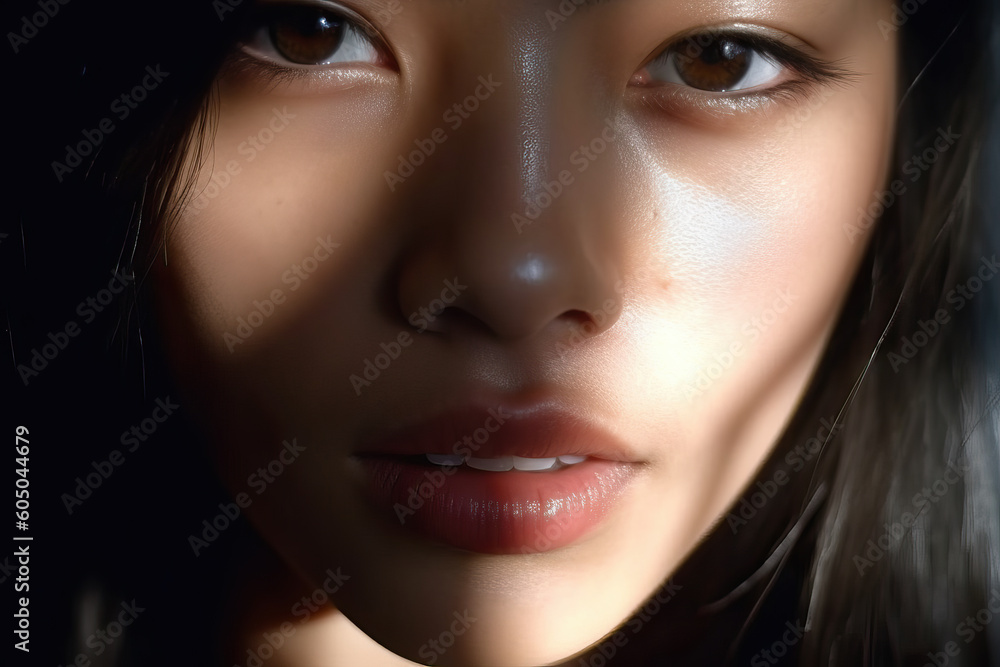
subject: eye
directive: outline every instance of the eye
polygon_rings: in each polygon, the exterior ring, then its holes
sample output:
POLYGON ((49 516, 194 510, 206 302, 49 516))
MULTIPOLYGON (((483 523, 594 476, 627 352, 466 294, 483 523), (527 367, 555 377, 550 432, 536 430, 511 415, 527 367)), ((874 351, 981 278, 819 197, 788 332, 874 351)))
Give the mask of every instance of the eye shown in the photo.
POLYGON ((256 57, 283 66, 309 67, 350 63, 387 64, 388 59, 374 30, 362 19, 345 8, 316 4, 279 3, 260 7, 250 23, 248 36, 243 43, 244 51, 256 57))
POLYGON ((658 83, 670 83, 710 92, 732 92, 761 87, 779 80, 788 68, 758 46, 751 44, 750 40, 731 35, 704 33, 677 41, 666 48, 633 77, 633 83, 640 85, 650 85, 658 83))

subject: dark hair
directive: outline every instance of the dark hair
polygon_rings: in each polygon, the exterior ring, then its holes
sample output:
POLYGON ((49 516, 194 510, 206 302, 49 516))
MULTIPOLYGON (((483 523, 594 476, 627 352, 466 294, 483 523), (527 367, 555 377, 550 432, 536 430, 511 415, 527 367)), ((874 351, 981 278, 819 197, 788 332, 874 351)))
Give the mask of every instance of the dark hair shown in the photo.
MULTIPOLYGON (((959 292, 1000 249, 1000 227, 995 218, 998 147, 995 122, 1000 29, 996 4, 987 0, 913 2, 897 4, 895 23, 873 27, 900 38, 900 100, 892 170, 884 193, 872 193, 872 207, 845 225, 845 243, 861 227, 878 224, 820 366, 789 426, 743 496, 650 602, 637 611, 627 647, 616 647, 621 665, 663 664, 667 649, 672 664, 771 663, 761 653, 779 642, 786 660, 811 665, 925 664, 944 651, 950 665, 1000 664, 1000 622, 966 634, 959 626, 1000 593, 1000 281, 985 281, 970 299, 959 292), (934 161, 914 179, 907 168, 928 149, 934 161)), ((221 594, 193 611, 178 596, 227 587, 226 560, 258 541, 243 524, 203 558, 194 560, 184 538, 225 494, 209 474, 194 428, 181 418, 156 437, 169 452, 139 452, 133 471, 70 516, 59 499, 126 426, 144 417, 154 399, 173 391, 145 287, 150 263, 170 250, 163 242, 180 194, 193 187, 184 154, 213 132, 212 81, 250 2, 102 3, 100 10, 75 0, 15 54, 26 100, 16 111, 20 125, 17 229, 0 246, 16 367, 75 313, 74 305, 115 272, 136 277, 116 316, 86 331, 79 348, 54 361, 43 377, 15 377, 16 410, 44 425, 38 451, 78 432, 73 420, 84 420, 95 440, 60 447, 58 460, 39 454, 38 474, 52 506, 40 511, 61 545, 78 548, 81 559, 52 577, 97 611, 138 588, 150 597, 150 623, 130 634, 125 664, 174 664, 179 657, 160 648, 172 638, 175 617, 194 621, 182 661, 217 663, 214 636, 226 616, 221 594), (59 179, 51 163, 64 160, 67 146, 108 115, 108 103, 157 64, 169 74, 145 103, 103 135, 100 148, 59 179), (150 485, 165 464, 183 465, 191 483, 162 506, 150 485), (151 581, 147 569, 165 566, 178 577, 151 581), (87 592, 95 575, 106 597, 87 592), (86 390, 76 384, 82 376, 94 385, 86 390), (19 235, 23 258, 14 262, 19 235), (109 348, 121 359, 109 364, 109 348)), ((52 637, 79 634, 80 607, 52 617, 52 637)), ((53 646, 57 660, 72 660, 80 645, 53 646)), ((572 660, 596 665, 600 644, 572 660)))
POLYGON ((997 144, 998 23, 995 2, 918 4, 901 28, 901 100, 892 180, 907 184, 897 204, 882 217, 848 312, 858 316, 854 351, 847 357, 865 362, 855 393, 846 404, 837 452, 818 474, 829 494, 820 522, 807 599, 811 633, 804 643, 806 662, 820 664, 926 664, 943 653, 949 665, 1000 664, 1000 623, 977 630, 965 620, 990 607, 1000 611, 1000 283, 999 276, 1000 227, 996 216, 997 144), (918 161, 926 152, 929 169, 913 181, 918 161))

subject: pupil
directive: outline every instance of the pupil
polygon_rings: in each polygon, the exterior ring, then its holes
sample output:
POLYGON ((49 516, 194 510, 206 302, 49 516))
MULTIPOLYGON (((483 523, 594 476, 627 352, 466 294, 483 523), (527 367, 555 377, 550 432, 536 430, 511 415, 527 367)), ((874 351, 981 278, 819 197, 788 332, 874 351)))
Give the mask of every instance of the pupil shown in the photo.
POLYGON ((742 57, 747 50, 735 42, 729 40, 719 43, 719 54, 726 60, 733 60, 742 57))
POLYGON ((345 34, 345 22, 338 20, 322 9, 298 8, 285 14, 271 24, 271 38, 276 50, 285 58, 292 62, 300 64, 319 64, 333 56, 342 44, 345 34))
POLYGON ((677 50, 676 66, 679 75, 686 84, 694 88, 715 92, 724 92, 736 86, 749 69, 750 59, 749 50, 733 39, 716 39, 704 47, 693 39, 685 41, 677 50))

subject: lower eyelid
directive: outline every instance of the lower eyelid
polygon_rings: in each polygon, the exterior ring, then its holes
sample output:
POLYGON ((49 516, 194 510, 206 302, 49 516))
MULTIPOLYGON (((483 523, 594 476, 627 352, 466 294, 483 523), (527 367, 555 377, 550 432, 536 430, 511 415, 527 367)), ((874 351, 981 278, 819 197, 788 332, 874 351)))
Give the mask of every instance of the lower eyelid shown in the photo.
POLYGON ((750 92, 714 93, 671 84, 654 87, 636 87, 632 93, 636 102, 655 114, 665 114, 686 123, 711 127, 744 119, 765 120, 775 113, 793 108, 797 104, 803 103, 824 86, 797 79, 791 79, 780 84, 758 90, 750 89, 750 92))
POLYGON ((233 54, 223 67, 220 81, 243 90, 257 90, 263 93, 279 97, 283 96, 322 95, 355 88, 362 85, 391 86, 398 80, 394 71, 365 63, 359 63, 345 67, 339 66, 317 67, 286 67, 240 51, 233 54))
POLYGON ((694 113, 705 115, 709 120, 722 120, 762 111, 774 105, 775 101, 763 93, 739 94, 714 94, 679 85, 669 84, 658 89, 644 91, 641 99, 647 105, 661 111, 665 111, 674 115, 688 116, 694 113))

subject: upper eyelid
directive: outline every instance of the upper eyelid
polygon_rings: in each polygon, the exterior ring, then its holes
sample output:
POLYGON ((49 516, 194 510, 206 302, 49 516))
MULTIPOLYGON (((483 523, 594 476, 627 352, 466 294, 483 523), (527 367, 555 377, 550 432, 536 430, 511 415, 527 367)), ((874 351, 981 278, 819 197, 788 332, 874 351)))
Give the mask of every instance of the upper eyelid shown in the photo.
MULTIPOLYGON (((862 73, 846 68, 844 61, 830 61, 817 54, 808 52, 816 50, 814 46, 802 40, 803 48, 787 43, 785 34, 755 25, 738 23, 725 25, 697 27, 674 36, 659 45, 640 67, 642 69, 669 53, 671 49, 687 40, 694 39, 704 35, 711 35, 715 37, 728 37, 741 40, 748 46, 796 73, 804 79, 819 83, 850 83, 860 78, 862 73)), ((739 90, 731 93, 713 93, 713 95, 731 95, 735 97, 742 95, 739 90)))
POLYGON ((757 24, 736 21, 738 22, 704 25, 690 28, 674 35, 660 44, 658 48, 661 49, 687 39, 693 39, 705 35, 738 37, 762 45, 776 44, 794 50, 800 48, 788 43, 790 39, 801 43, 803 49, 817 51, 815 46, 806 41, 769 27, 757 24))
POLYGON ((673 48, 689 40, 697 41, 699 37, 710 35, 714 38, 727 37, 740 40, 751 48, 783 64, 798 70, 829 66, 833 67, 835 63, 830 63, 817 56, 806 52, 815 48, 803 41, 803 48, 796 47, 783 39, 784 34, 752 24, 737 23, 732 24, 705 26, 689 29, 662 42, 643 63, 644 67, 670 52, 673 48))
MULTIPOLYGON (((295 7, 322 8, 342 16, 356 28, 366 38, 370 41, 375 49, 383 54, 394 68, 399 61, 396 54, 387 41, 371 21, 350 6, 330 0, 257 0, 246 18, 245 30, 248 36, 255 30, 260 28, 269 11, 276 9, 295 7)), ((324 65, 301 65, 281 63, 276 66, 291 70, 322 69, 324 65)), ((247 39, 240 41, 240 46, 245 47, 247 39)))
POLYGON ((247 18, 251 26, 256 27, 259 20, 266 16, 267 12, 275 9, 296 7, 319 8, 328 10, 341 15, 352 23, 379 48, 390 51, 386 41, 374 24, 362 14, 351 7, 341 3, 330 0, 258 0, 254 5, 247 18))

